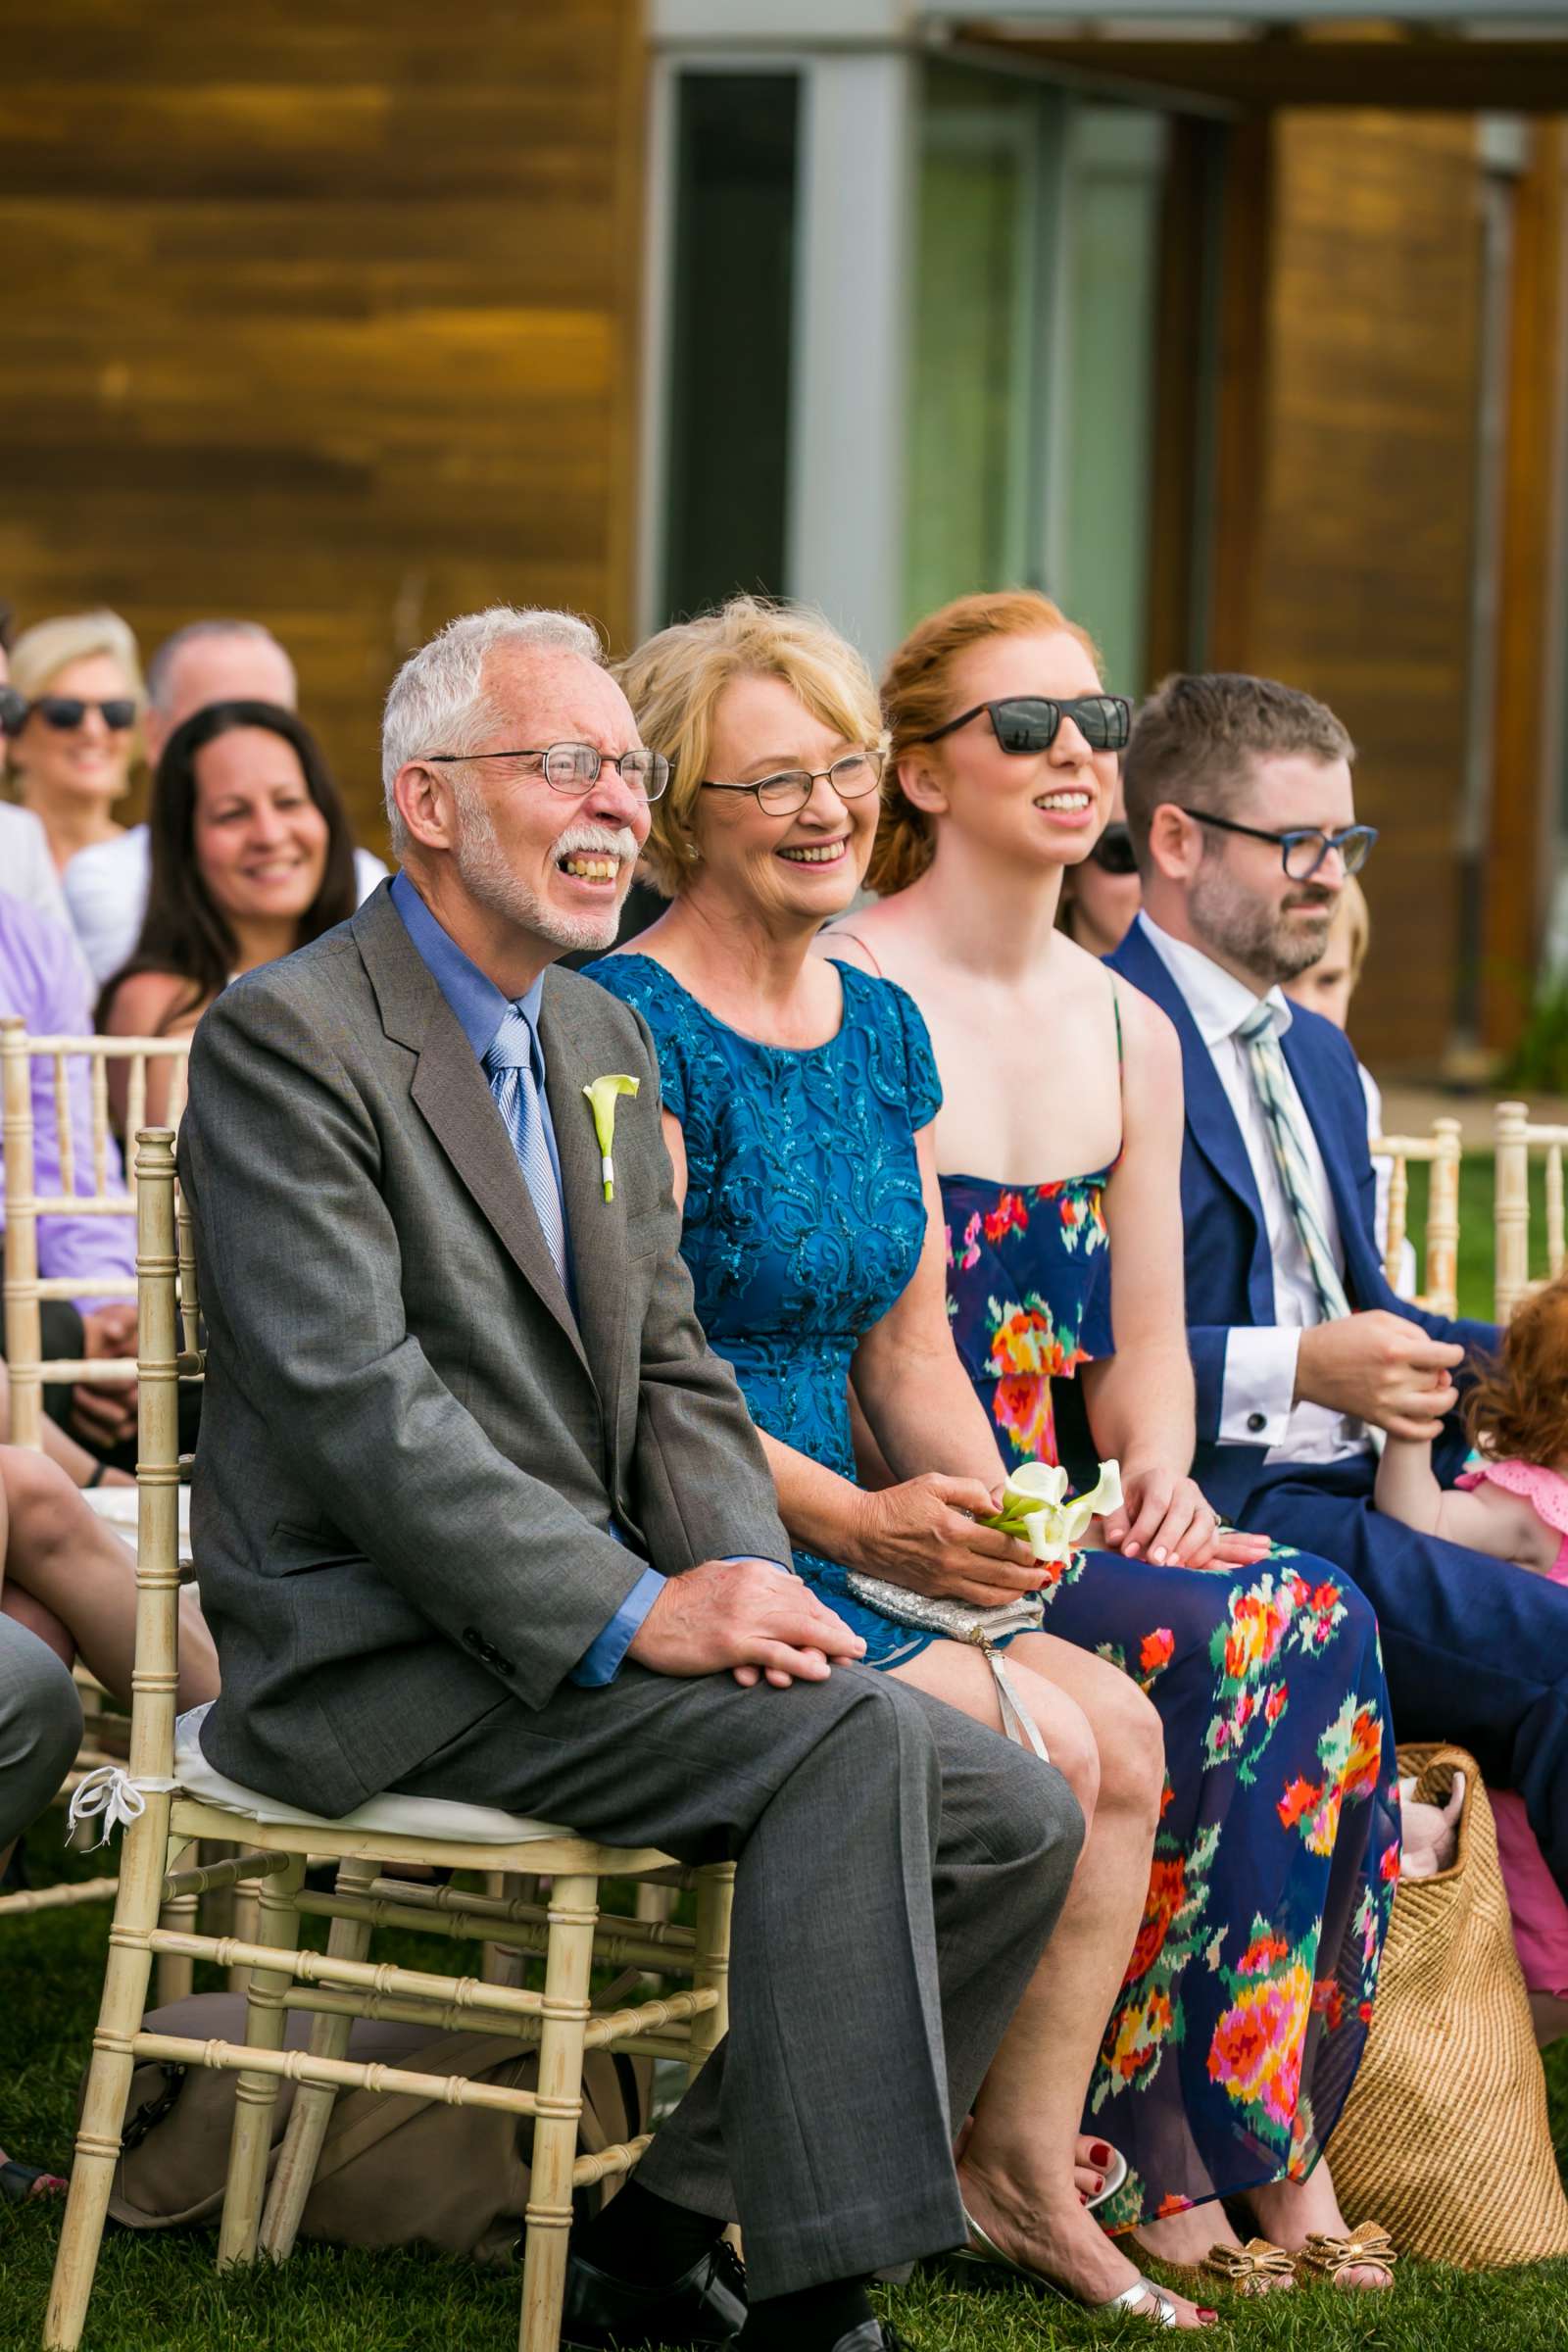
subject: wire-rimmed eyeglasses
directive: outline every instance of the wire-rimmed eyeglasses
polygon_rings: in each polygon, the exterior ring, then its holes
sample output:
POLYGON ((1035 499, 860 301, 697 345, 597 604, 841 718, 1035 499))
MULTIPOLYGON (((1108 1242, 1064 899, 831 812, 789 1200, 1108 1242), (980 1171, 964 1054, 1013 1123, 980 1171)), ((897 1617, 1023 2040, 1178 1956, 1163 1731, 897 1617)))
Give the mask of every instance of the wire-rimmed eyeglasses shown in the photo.
POLYGON ((1179 805, 1183 813, 1211 828, 1274 844, 1281 849, 1283 870, 1290 880, 1304 881, 1316 874, 1331 851, 1339 852, 1347 876, 1359 872, 1380 835, 1377 828, 1358 824, 1334 833, 1321 828, 1293 828, 1274 831, 1253 827, 1207 811, 1179 805))
POLYGON ((663 754, 639 748, 615 757, 582 743, 561 743, 539 749, 523 749, 466 755, 424 755, 429 763, 466 763, 469 760, 538 760, 547 785, 564 795, 581 796, 597 784, 605 766, 614 767, 623 782, 652 802, 662 796, 669 779, 669 762, 663 754))
POLYGON ((781 815, 792 814, 808 804, 817 780, 827 780, 842 801, 857 799, 877 788, 885 762, 882 752, 865 748, 843 756, 821 771, 786 770, 752 782, 734 783, 703 779, 701 789, 753 794, 764 812, 781 815))

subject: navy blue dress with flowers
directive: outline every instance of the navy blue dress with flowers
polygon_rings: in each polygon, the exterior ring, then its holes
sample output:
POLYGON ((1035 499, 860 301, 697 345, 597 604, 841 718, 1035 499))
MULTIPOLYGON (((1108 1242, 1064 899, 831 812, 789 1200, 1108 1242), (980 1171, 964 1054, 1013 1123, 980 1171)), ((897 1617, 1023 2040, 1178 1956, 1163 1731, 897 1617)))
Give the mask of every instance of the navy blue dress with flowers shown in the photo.
MULTIPOLYGON (((1133 2172, 1112 2218, 1150 2218, 1254 2184, 1287 2165, 1297 2178, 1311 2167, 1337 2118, 1360 2058, 1398 1863, 1396 1771, 1374 1613, 1359 1590, 1321 1560, 1279 1548, 1255 1569, 1196 1571, 1080 1551, 1047 1590, 1046 1630, 1115 1662, 1138 1681, 1159 1711, 1165 1736, 1166 1785, 1145 1915, 1093 2078, 1087 2118, 1126 2152, 1133 2172)), ((1005 1186, 971 1176, 943 1177, 950 1317, 960 1358, 993 1421, 1005 1464, 1057 1459, 1052 1387, 1114 1350, 1105 1189, 1115 1166, 1037 1186, 1005 1186)))

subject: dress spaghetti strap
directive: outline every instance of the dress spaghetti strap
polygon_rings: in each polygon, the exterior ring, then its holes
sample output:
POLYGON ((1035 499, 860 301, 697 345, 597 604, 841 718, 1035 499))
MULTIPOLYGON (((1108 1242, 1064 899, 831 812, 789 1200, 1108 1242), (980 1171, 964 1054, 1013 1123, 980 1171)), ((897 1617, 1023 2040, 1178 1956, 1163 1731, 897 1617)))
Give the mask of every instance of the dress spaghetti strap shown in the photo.
MULTIPOLYGON (((824 935, 830 941, 835 938, 851 940, 859 948, 868 960, 875 976, 885 977, 881 966, 873 952, 865 942, 858 935, 843 929, 839 929, 824 935)), ((1119 1015, 1118 1017, 1118 1040, 1119 1038, 1119 1015)))

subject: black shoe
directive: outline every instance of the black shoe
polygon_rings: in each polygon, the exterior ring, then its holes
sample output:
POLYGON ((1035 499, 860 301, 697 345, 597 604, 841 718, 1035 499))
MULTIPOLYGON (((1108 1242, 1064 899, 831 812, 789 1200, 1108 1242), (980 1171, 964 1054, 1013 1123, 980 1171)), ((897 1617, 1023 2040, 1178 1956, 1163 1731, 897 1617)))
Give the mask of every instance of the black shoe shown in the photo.
POLYGON ((862 2323, 837 2340, 832 2352, 913 2352, 913 2348, 889 2322, 873 2320, 862 2323))
MULTIPOLYGON (((632 2352, 633 2347, 731 2344, 748 2317, 743 2265, 728 2242, 721 2239, 681 2277, 661 2286, 643 2287, 600 2270, 576 2253, 569 2256, 562 2328, 562 2344, 596 2352, 632 2352)), ((863 2352, 852 2337, 849 2352, 863 2352)))

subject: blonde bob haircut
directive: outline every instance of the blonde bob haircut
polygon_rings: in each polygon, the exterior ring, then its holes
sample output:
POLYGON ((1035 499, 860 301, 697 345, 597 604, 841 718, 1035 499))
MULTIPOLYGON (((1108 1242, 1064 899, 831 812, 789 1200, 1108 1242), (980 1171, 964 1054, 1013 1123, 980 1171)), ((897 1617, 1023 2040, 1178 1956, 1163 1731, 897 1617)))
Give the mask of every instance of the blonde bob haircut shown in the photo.
POLYGON ((974 646, 1001 637, 1065 633, 1081 646, 1101 675, 1102 660, 1089 634, 1044 595, 1029 588, 971 594, 952 602, 919 621, 890 658, 882 682, 882 708, 891 738, 891 754, 882 783, 882 814, 866 876, 867 886, 880 896, 894 895, 917 880, 933 860, 935 842, 930 818, 906 797, 898 767, 925 737, 956 714, 955 672, 963 656, 974 646))
POLYGON ((672 770, 667 791, 651 808, 652 824, 644 855, 659 889, 671 899, 690 883, 698 869, 697 809, 701 787, 710 774, 715 710, 726 688, 739 678, 777 677, 790 688, 812 716, 850 744, 880 751, 886 747, 874 683, 863 660, 818 612, 807 608, 739 595, 717 611, 662 629, 613 668, 647 745, 667 757, 672 770))
POLYGON ((98 656, 114 658, 125 675, 127 691, 142 708, 145 698, 137 642, 128 624, 113 611, 102 609, 80 613, 58 616, 35 623, 17 638, 10 654, 11 683, 30 701, 44 693, 63 669, 78 661, 98 656))

